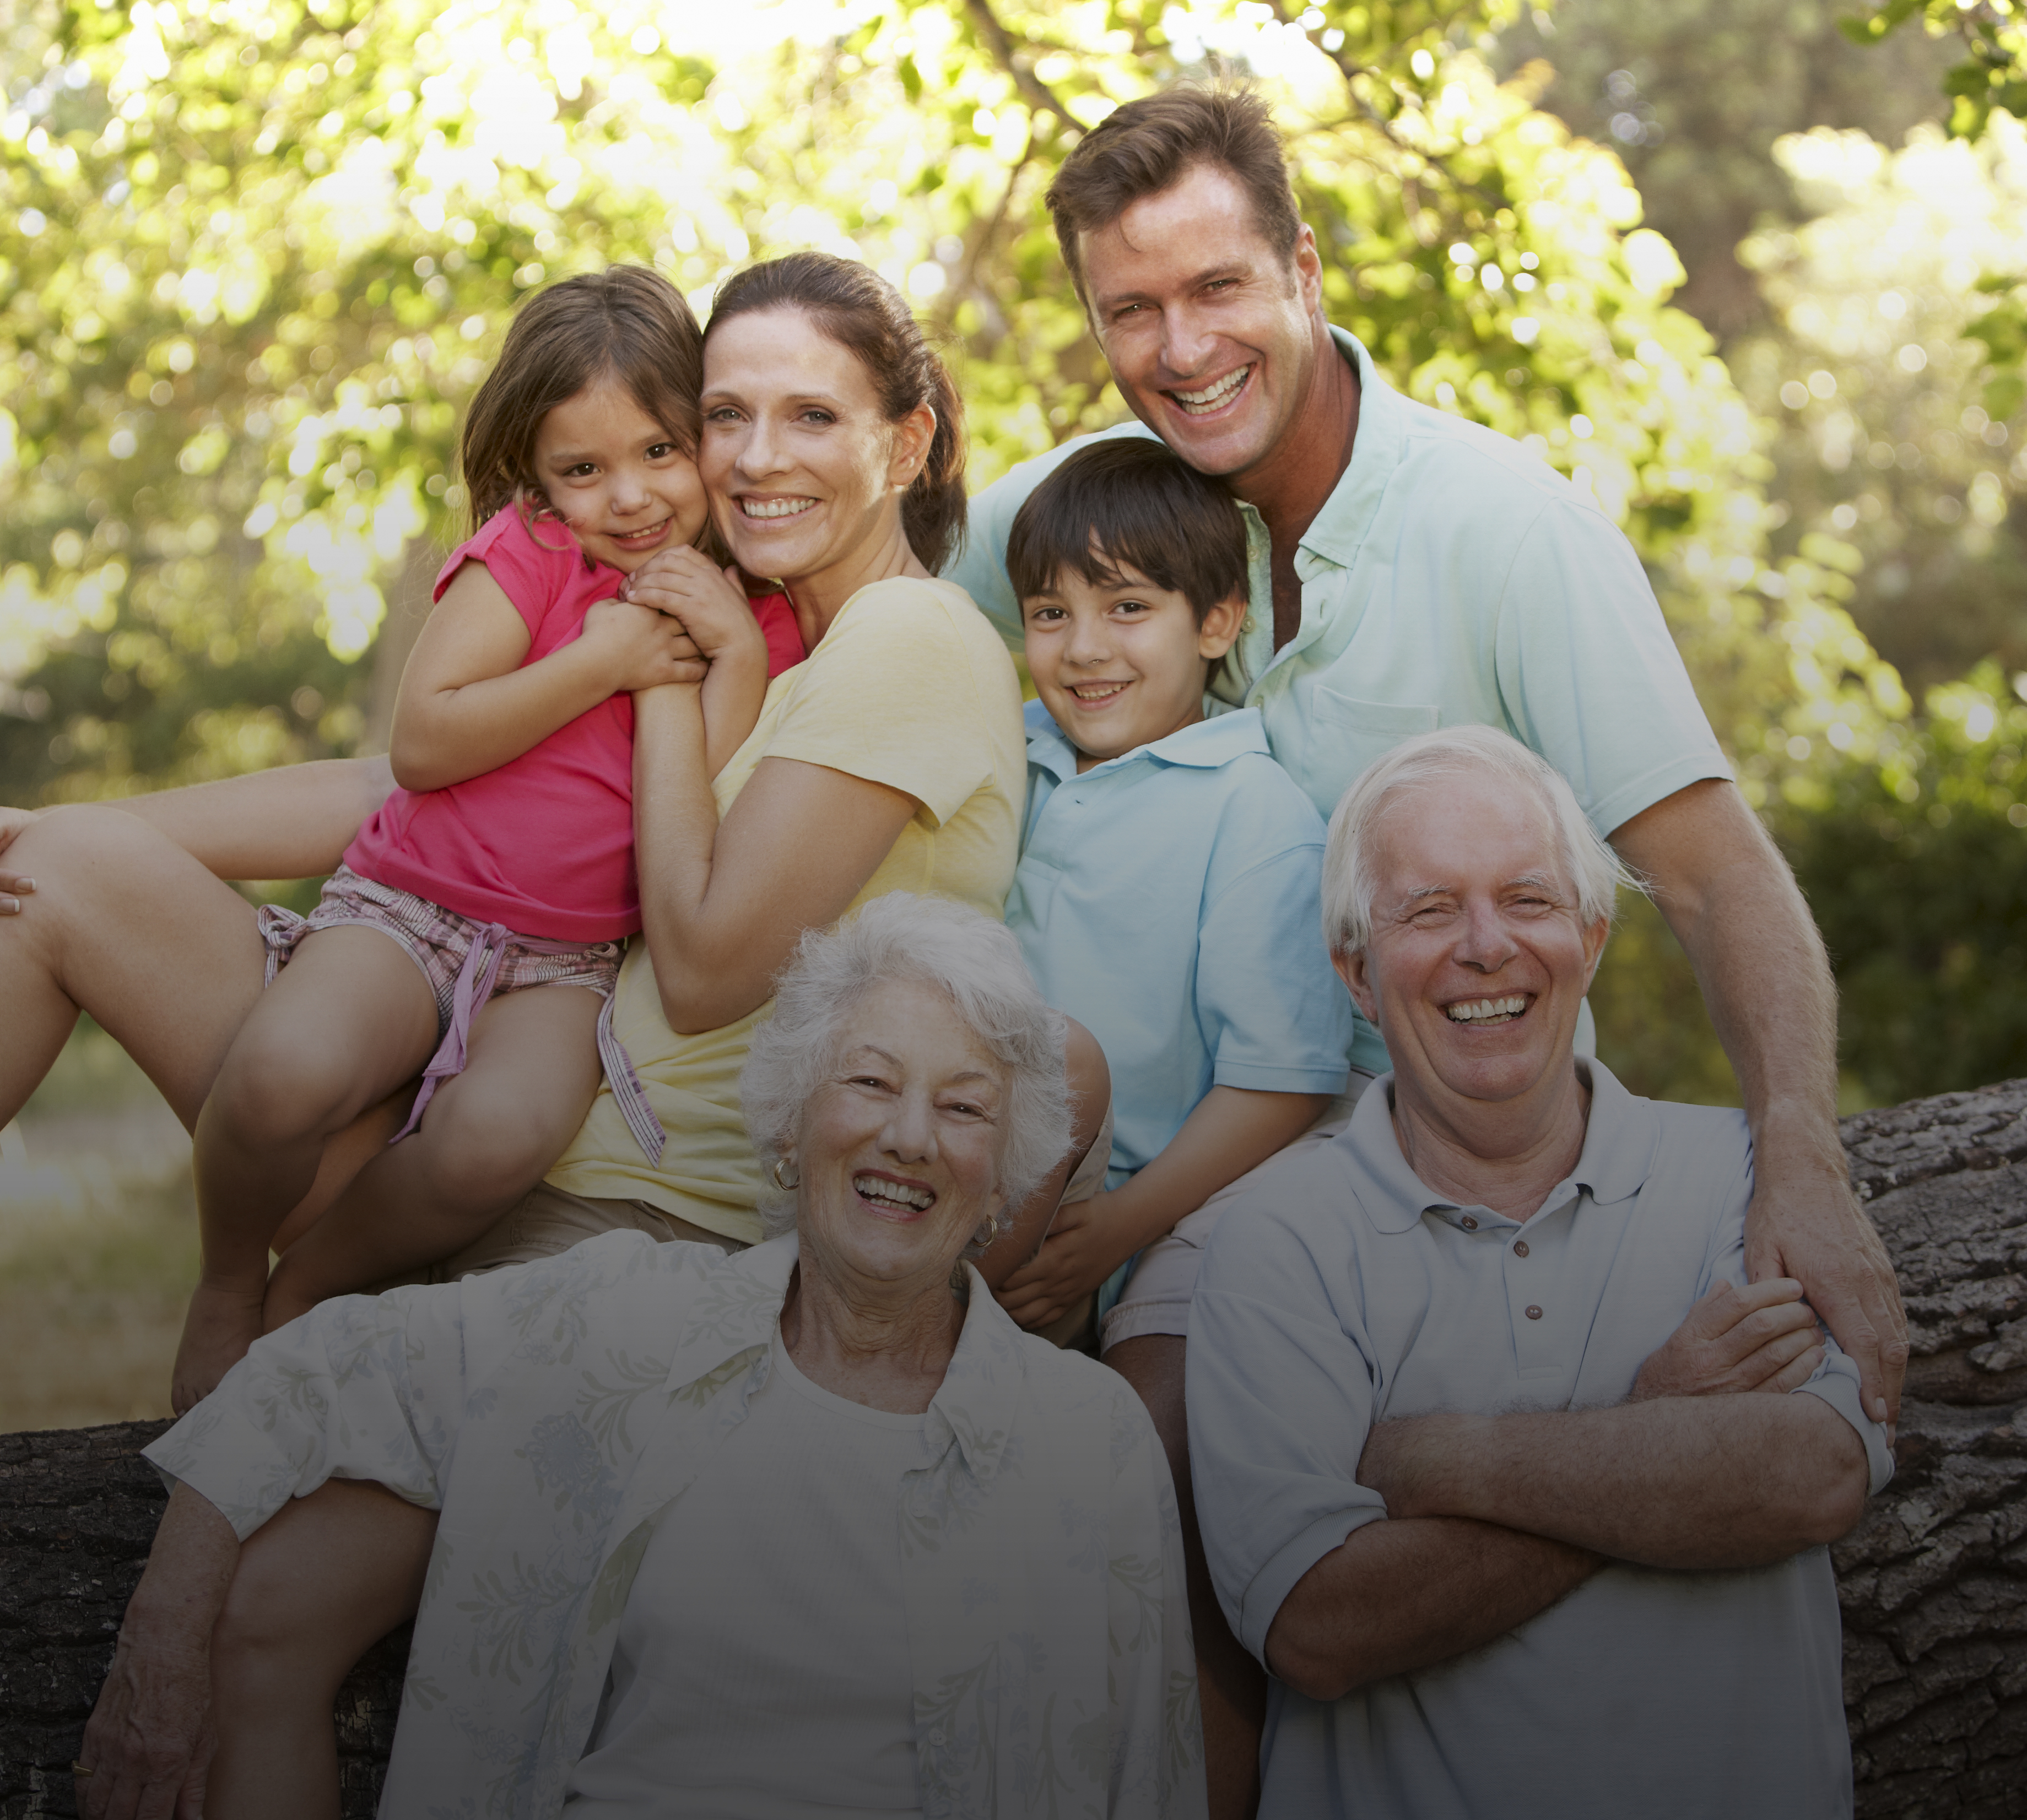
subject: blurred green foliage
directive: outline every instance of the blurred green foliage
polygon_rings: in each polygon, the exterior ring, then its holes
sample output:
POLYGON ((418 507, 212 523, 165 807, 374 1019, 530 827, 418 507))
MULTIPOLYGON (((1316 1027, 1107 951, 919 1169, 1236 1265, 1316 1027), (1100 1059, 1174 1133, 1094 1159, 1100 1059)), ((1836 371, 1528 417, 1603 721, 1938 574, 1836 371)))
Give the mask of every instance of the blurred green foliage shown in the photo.
MULTIPOLYGON (((1182 75, 1250 71, 1272 90, 1327 267, 1327 307, 1409 393, 1518 437, 1595 495, 1634 540, 1751 799, 1779 809, 1833 725, 1862 745, 1907 715, 1907 696, 1845 611, 1856 585, 1838 541, 1780 541, 1763 430, 1704 327, 1667 301, 1684 274, 1619 160, 1538 106, 1545 68, 1498 80, 1493 61, 1519 0, 1210 0, 1185 8, 1166 0, 795 0, 714 17, 644 0, 581 9, 571 0, 0 0, 0 800, 90 797, 368 745, 381 735, 419 597, 462 522, 452 461, 457 420, 519 296, 560 275, 625 258, 656 264, 704 308, 717 276, 749 258, 811 245, 867 258, 899 285, 943 336, 970 416, 974 482, 1122 412, 1061 271, 1039 199, 1063 152, 1113 105, 1182 75)), ((1692 1032, 1639 1047, 1645 1087, 1723 1097, 1722 1057, 1674 1008, 1694 990, 1662 935, 1608 962, 1600 1000, 1606 1030, 1692 1032)))
POLYGON ((1880 44, 1917 18, 1929 39, 1949 42, 1959 57, 1944 78, 1944 88, 1952 102, 1948 127, 1952 136, 1975 139, 1983 133, 1996 113, 2027 120, 2027 20, 2016 0, 1877 0, 1871 9, 1839 22, 1848 39, 1860 46, 1880 44))

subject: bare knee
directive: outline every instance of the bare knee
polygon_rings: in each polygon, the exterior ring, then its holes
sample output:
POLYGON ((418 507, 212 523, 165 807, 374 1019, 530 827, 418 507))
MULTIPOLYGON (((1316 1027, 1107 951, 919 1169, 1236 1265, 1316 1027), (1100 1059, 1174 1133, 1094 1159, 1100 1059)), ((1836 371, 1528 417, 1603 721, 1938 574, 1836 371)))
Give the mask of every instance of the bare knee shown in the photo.
POLYGON ((460 1212, 502 1213, 541 1179, 570 1142, 582 1119, 553 1120, 483 1091, 439 1091, 426 1112, 419 1135, 427 1140, 431 1189, 441 1205, 460 1212))
POLYGON ((212 1136, 249 1147, 282 1145, 327 1136, 350 1121, 360 1109, 352 1102, 364 1097, 341 1058, 322 1053, 274 1023, 257 1017, 242 1029, 224 1058, 205 1107, 204 1122, 212 1136))

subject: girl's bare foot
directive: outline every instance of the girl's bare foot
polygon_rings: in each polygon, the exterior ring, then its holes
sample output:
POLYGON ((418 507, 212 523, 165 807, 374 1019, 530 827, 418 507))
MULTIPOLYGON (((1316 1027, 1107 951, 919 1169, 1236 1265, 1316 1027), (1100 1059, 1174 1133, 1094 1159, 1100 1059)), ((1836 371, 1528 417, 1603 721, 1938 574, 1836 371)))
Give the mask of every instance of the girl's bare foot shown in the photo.
POLYGON ((229 1368, 242 1357, 263 1330, 264 1285, 250 1287, 230 1283, 213 1284, 201 1280, 193 1293, 172 1371, 172 1409, 180 1417, 210 1393, 229 1368))

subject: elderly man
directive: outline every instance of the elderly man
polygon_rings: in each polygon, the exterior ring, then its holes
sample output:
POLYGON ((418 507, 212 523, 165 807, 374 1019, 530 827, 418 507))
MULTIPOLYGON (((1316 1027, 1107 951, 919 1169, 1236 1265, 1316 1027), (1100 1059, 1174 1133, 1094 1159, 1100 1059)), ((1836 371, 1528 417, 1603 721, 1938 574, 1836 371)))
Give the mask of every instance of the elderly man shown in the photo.
POLYGON ((1198 1515, 1220 1600, 1238 1635, 1272 1673, 1263 1763, 1262 1815, 1445 1816, 1831 1815, 1851 1808, 1836 1595, 1826 1550, 1892 1472, 1885 1431, 1863 1413, 1855 1365, 1818 1331, 1792 1279, 1747 1285, 1744 1233, 1754 1172, 1748 1125, 1736 1112, 1640 1101, 1571 1049, 1580 1003, 1606 940, 1617 866, 1553 770, 1503 733, 1471 728, 1412 740, 1368 770, 1335 814, 1325 863, 1324 922, 1338 968, 1394 1061, 1337 1137, 1305 1141, 1252 1176, 1207 1250, 1191 1317, 1187 1403, 1198 1515))

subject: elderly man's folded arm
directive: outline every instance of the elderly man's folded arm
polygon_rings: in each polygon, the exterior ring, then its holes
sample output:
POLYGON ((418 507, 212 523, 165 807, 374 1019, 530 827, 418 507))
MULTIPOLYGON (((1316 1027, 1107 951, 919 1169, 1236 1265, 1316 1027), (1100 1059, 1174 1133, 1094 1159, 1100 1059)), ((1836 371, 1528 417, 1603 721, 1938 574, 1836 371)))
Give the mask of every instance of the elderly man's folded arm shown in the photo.
POLYGON ((1708 779, 1674 792, 1612 832, 1612 845, 1652 883, 1656 903, 1691 960, 1714 1024, 1737 1073, 1754 1139, 1756 1188, 1748 1222, 1748 1265, 1754 1280, 1785 1275, 1802 1281, 1811 1303, 1859 1369, 1866 1412, 1884 1421, 1896 1412, 1907 1351, 1905 1318, 1885 1246, 1853 1197, 1836 1127, 1836 991, 1821 938, 1786 865, 1733 784, 1708 779))
POLYGON ((1599 1553, 1490 1523, 1450 1516, 1368 1522, 1310 1569, 1286 1597, 1268 1629, 1265 1666, 1282 1681, 1311 1699, 1328 1702, 1375 1681, 1431 1667, 1495 1641, 1567 1595, 1604 1563, 1599 1553))
POLYGON ((1841 1537, 1858 1522, 1869 1487, 1866 1445, 1846 1418, 1820 1396, 1800 1392, 1663 1398, 1592 1410, 1496 1416, 1431 1416, 1379 1425, 1368 1438, 1359 1479, 1383 1494, 1394 1517, 1463 1516, 1501 1523, 1629 1563, 1675 1569, 1735 1569, 1767 1564, 1841 1537))

